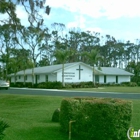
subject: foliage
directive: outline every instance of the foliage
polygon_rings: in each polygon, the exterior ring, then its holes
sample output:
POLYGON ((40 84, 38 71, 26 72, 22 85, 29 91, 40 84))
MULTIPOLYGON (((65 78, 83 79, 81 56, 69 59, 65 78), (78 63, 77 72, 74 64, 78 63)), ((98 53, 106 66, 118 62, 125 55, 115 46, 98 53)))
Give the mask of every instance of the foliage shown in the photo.
POLYGON ((125 86, 134 87, 138 86, 136 82, 122 82, 121 85, 125 86))
POLYGON ((13 87, 17 87, 21 88, 24 87, 33 88, 37 88, 52 89, 62 89, 63 87, 61 82, 53 81, 55 82, 44 82, 32 85, 32 82, 26 82, 25 84, 22 82, 10 83, 10 86, 13 87))
POLYGON ((55 122, 59 122, 60 110, 58 107, 54 112, 52 117, 52 121, 55 122))
POLYGON ((65 89, 66 88, 90 88, 94 87, 93 82, 91 81, 87 82, 83 82, 77 83, 66 83, 65 89))
POLYGON ((76 121, 73 125, 73 133, 77 135, 81 139, 86 139, 93 140, 91 139, 106 140, 115 140, 113 139, 119 140, 126 139, 127 137, 127 131, 130 125, 131 120, 132 116, 132 104, 131 102, 119 99, 111 99, 107 98, 103 99, 89 98, 68 98, 70 99, 65 99, 61 101, 60 124, 61 126, 63 131, 68 132, 68 127, 69 121, 76 121))
POLYGON ((0 121, 0 140, 2 140, 4 137, 4 133, 3 133, 6 128, 10 126, 5 122, 1 120, 0 121))
MULTIPOLYGON (((59 107, 60 107, 61 101, 65 98, 63 97, 57 96, 59 97, 53 96, 33 95, 28 95, 4 94, 4 90, 3 95, 1 90, 0 97, 0 114, 3 119, 11 126, 4 132, 5 134, 4 140, 32 140, 46 140, 47 137, 47 140, 67 140, 68 138, 68 134, 69 133, 65 134, 60 131, 60 124, 55 122, 55 123, 51 121, 52 115, 55 109, 59 107)), ((140 100, 131 100, 133 103, 133 109, 132 126, 137 130, 139 129, 140 123, 139 119, 140 117, 140 110, 139 112, 140 104, 140 100)), ((76 138, 73 134, 73 122, 72 127, 72 140, 79 140, 79 138, 76 138)))
POLYGON ((62 83, 60 82, 55 81, 53 82, 43 82, 38 84, 37 87, 39 88, 52 89, 61 89, 62 87, 62 83))

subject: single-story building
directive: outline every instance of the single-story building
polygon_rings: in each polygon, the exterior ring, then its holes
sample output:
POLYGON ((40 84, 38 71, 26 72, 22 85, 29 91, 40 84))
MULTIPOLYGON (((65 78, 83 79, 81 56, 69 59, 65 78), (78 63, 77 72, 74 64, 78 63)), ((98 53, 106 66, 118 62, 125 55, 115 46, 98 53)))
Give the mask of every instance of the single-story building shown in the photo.
MULTIPOLYGON (((95 66, 93 70, 93 67, 89 65, 82 62, 77 62, 73 63, 68 63, 64 64, 64 82, 67 83, 75 83, 93 81, 93 77, 94 79, 94 81, 100 83, 113 83, 130 82, 131 76, 133 76, 133 74, 122 69, 121 69, 114 67, 99 67, 101 68, 96 67, 95 66)), ((24 78, 25 80, 25 82, 32 82, 33 76, 34 74, 34 83, 38 83, 52 81, 62 81, 62 64, 58 64, 56 65, 47 66, 41 67, 37 67, 33 69, 28 69, 21 71, 20 71, 15 74, 10 74, 11 82, 24 82, 24 78)))

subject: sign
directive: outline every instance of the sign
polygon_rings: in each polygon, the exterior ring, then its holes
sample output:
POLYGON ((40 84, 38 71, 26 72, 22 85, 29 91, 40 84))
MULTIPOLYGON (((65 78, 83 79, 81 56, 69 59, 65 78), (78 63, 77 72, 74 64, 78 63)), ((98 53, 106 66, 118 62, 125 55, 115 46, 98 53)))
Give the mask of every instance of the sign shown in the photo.
POLYGON ((134 140, 131 138, 139 138, 140 136, 140 129, 136 131, 135 131, 133 127, 130 127, 127 132, 127 136, 129 140, 134 140))
POLYGON ((64 72, 65 81, 66 80, 72 80, 75 76, 75 72, 64 72))

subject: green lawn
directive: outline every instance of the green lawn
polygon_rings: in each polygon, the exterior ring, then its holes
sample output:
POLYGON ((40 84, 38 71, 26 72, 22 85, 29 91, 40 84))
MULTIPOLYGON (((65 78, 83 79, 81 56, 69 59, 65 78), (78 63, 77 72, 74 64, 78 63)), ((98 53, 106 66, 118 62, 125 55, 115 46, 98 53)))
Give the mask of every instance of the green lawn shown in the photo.
MULTIPOLYGON (((6 135, 3 140, 66 140, 68 139, 68 135, 64 134, 60 131, 60 127, 59 123, 55 123, 51 122, 52 115, 55 109, 60 107, 61 100, 65 97, 58 97, 44 96, 16 95, 0 94, 0 117, 10 125, 10 127, 6 129, 5 133, 6 135)), ((140 100, 132 100, 133 102, 133 113, 132 126, 136 129, 140 129, 140 100)))
POLYGON ((116 92, 131 93, 140 93, 140 87, 126 87, 116 86, 118 87, 112 86, 113 87, 109 86, 111 87, 104 86, 106 87, 91 88, 81 88, 67 89, 68 90, 83 91, 98 92, 116 92))

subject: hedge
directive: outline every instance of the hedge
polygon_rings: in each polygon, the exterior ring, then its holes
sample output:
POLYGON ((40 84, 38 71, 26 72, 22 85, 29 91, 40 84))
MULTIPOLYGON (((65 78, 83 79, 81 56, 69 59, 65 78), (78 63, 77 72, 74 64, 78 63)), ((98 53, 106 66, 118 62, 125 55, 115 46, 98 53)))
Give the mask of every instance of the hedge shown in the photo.
POLYGON ((132 116, 132 104, 130 101, 120 100, 122 99, 98 98, 70 98, 62 100, 60 110, 60 123, 61 127, 64 132, 68 132, 68 124, 70 120, 75 120, 76 122, 72 124, 72 133, 76 135, 81 139, 85 140, 86 139, 91 140, 95 139, 96 140, 118 140, 127 139, 127 131, 130 125, 131 120, 132 116))
POLYGON ((32 82, 27 82, 26 81, 25 86, 23 82, 17 82, 14 84, 15 83, 10 83, 10 86, 13 87, 22 87, 20 88, 24 87, 33 88, 37 88, 52 89, 59 89, 63 88, 62 83, 60 82, 55 81, 51 82, 44 82, 32 85, 32 82))

